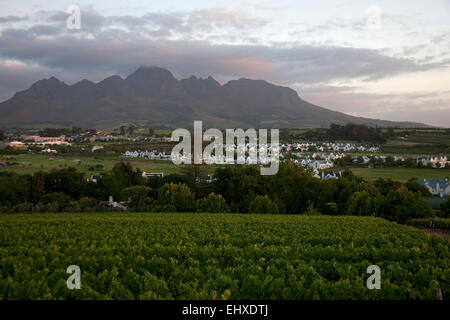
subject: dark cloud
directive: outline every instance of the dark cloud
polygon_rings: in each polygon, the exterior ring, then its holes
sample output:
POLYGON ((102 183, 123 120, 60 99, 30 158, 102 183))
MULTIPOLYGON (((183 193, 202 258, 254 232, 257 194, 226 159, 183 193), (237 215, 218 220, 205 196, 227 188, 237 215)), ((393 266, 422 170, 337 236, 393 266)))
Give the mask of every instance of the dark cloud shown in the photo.
POLYGON ((28 17, 24 16, 8 16, 4 17, 0 17, 0 24, 6 23, 17 22, 28 20, 28 17))
MULTIPOLYGON (((359 105, 362 109, 369 99, 380 102, 394 97, 365 94, 355 94, 358 88, 323 85, 332 81, 349 80, 372 81, 401 74, 439 69, 449 66, 450 60, 443 56, 428 55, 420 60, 405 57, 426 49, 426 45, 405 47, 402 57, 392 56, 382 49, 378 50, 324 45, 288 44, 257 45, 258 39, 246 34, 245 29, 255 30, 268 24, 266 20, 218 8, 190 12, 150 13, 139 16, 104 16, 93 10, 82 10, 82 30, 66 31, 66 20, 69 15, 65 12, 41 11, 34 17, 38 22, 29 27, 2 29, 0 36, 0 100, 10 97, 13 92, 24 89, 37 80, 54 75, 70 84, 84 78, 98 81, 112 74, 128 75, 141 65, 155 65, 167 68, 180 78, 196 75, 205 77, 211 74, 221 82, 242 77, 265 79, 271 82, 298 88, 301 96, 305 91, 306 98, 328 107, 334 105, 333 101, 338 96, 345 105, 359 105), (234 43, 241 39, 248 39, 247 43, 256 43, 251 45, 228 45, 216 43, 234 43), (205 36, 196 37, 197 33, 205 36)), ((303 33, 325 32, 331 28, 362 28, 362 22, 348 25, 345 21, 337 20, 333 23, 306 28, 303 33)), ((24 21, 27 17, 0 17, 0 23, 24 21)), ((445 35, 439 35, 433 42, 449 41, 445 35)), ((358 110, 346 110, 342 107, 344 111, 358 114, 358 110)))
POLYGON ((61 28, 51 25, 37 24, 29 28, 28 31, 38 36, 44 35, 47 36, 55 36, 61 33, 61 28))
MULTIPOLYGON (((36 35, 36 29, 46 29, 42 26, 35 26, 28 30, 16 29, 4 30, 0 36, 0 55, 5 59, 15 59, 29 63, 34 63, 50 68, 69 70, 76 73, 85 70, 104 72, 129 72, 141 65, 157 65, 168 68, 180 75, 200 74, 209 73, 225 79, 240 77, 253 77, 266 79, 283 84, 300 83, 316 83, 339 79, 359 79, 370 81, 399 74, 442 68, 449 64, 448 60, 432 63, 419 63, 415 60, 388 56, 376 50, 353 48, 304 45, 289 48, 255 45, 214 45, 205 41, 169 40, 154 40, 146 36, 125 32, 101 32, 94 39, 65 34, 52 37, 40 37, 36 35)), ((48 32, 57 32, 53 29, 49 28, 48 32)))

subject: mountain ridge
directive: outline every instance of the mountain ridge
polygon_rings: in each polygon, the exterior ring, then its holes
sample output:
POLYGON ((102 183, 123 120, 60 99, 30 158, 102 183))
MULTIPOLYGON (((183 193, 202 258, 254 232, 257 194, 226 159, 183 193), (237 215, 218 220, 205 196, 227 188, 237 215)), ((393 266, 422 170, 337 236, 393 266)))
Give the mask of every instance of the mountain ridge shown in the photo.
POLYGON ((21 126, 36 123, 59 123, 99 127, 110 124, 134 122, 155 127, 191 127, 194 120, 203 120, 206 126, 222 128, 245 127, 289 128, 327 127, 332 123, 344 124, 350 122, 372 126, 413 127, 429 127, 423 123, 391 121, 356 117, 314 105, 300 98, 297 92, 289 87, 279 86, 266 81, 243 78, 229 81, 222 85, 211 76, 204 78, 199 78, 193 75, 189 78, 178 80, 169 70, 158 67, 140 67, 125 78, 114 74, 96 83, 85 78, 69 86, 55 77, 37 81, 27 89, 17 92, 12 98, 0 103, 0 126, 21 126))

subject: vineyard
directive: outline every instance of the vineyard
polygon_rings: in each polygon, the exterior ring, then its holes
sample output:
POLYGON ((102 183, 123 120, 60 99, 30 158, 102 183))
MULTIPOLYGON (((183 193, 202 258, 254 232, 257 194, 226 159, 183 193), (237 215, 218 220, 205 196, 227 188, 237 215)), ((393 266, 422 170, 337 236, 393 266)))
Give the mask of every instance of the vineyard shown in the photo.
POLYGON ((44 214, 0 215, 0 299, 436 299, 436 288, 440 288, 445 300, 450 296, 450 258, 449 243, 435 236, 430 236, 409 227, 370 217, 227 214, 84 213, 80 214, 44 214), (378 265, 381 270, 381 290, 369 290, 366 286, 368 265, 378 265), (81 270, 81 290, 69 290, 65 283, 70 275, 65 272, 69 265, 78 265, 81 270))

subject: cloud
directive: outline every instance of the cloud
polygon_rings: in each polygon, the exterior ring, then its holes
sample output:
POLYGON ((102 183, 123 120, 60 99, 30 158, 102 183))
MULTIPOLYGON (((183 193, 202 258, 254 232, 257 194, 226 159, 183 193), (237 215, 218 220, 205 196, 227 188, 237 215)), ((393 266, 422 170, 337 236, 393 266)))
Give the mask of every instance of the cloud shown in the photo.
POLYGON ((307 84, 342 79, 358 79, 370 81, 404 73, 424 71, 446 67, 450 61, 445 59, 440 62, 428 63, 420 63, 411 59, 388 56, 379 51, 371 49, 306 45, 287 47, 252 45, 214 45, 207 41, 169 40, 155 40, 148 36, 123 31, 103 32, 98 33, 95 38, 84 37, 68 34, 59 34, 53 26, 36 25, 28 29, 5 29, 0 36, 0 54, 3 59, 15 59, 28 63, 35 63, 45 67, 75 71, 94 70, 126 73, 141 65, 153 64, 168 68, 181 75, 203 73, 207 72, 224 78, 249 77, 263 78, 283 84, 302 83, 307 84), (55 35, 52 37, 44 37, 40 35, 55 35))
POLYGON ((364 89, 358 87, 340 86, 318 85, 317 86, 303 87, 303 98, 312 103, 328 108, 356 116, 383 119, 387 119, 395 121, 410 121, 421 122, 438 126, 449 127, 448 120, 450 116, 450 90, 444 91, 424 91, 412 93, 393 92, 387 93, 376 93, 364 91, 364 89))
POLYGON ((22 21, 28 20, 28 17, 24 16, 7 16, 5 17, 0 17, 0 24, 7 23, 17 22, 22 21))
MULTIPOLYGON (((82 9, 82 27, 80 31, 66 29, 67 12, 61 11, 39 11, 32 17, 9 16, 0 18, 0 59, 0 100, 8 98, 16 91, 24 89, 36 80, 54 75, 70 84, 84 78, 98 81, 112 74, 128 75, 141 65, 155 65, 168 68, 180 79, 191 75, 204 76, 212 75, 221 82, 242 77, 262 79, 299 89, 300 96, 327 107, 337 106, 343 111, 367 116, 376 109, 389 111, 390 101, 398 101, 400 95, 377 95, 363 92, 357 87, 344 86, 336 87, 328 84, 346 81, 364 83, 400 75, 448 68, 450 64, 448 55, 428 52, 428 44, 414 44, 401 48, 397 55, 389 54, 387 50, 320 44, 282 41, 278 43, 260 40, 266 35, 258 31, 271 29, 271 21, 234 10, 215 8, 196 10, 189 12, 150 12, 140 16, 124 15, 104 16, 90 7, 82 9), (420 53, 420 60, 410 57, 420 53)), ((299 23, 302 29, 288 32, 289 36, 305 34, 310 35, 323 34, 335 29, 357 29, 363 27, 363 21, 348 21, 336 19, 324 24, 311 25, 299 23)), ((385 15, 387 22, 403 25, 407 22, 403 16, 385 15)), ((435 36, 430 42, 437 45, 449 43, 449 37, 443 33, 435 36)), ((428 97, 429 106, 447 105, 445 101, 428 97)), ((412 96, 401 96, 407 101, 412 101, 412 96)), ((438 97, 448 97, 440 92, 438 97)))

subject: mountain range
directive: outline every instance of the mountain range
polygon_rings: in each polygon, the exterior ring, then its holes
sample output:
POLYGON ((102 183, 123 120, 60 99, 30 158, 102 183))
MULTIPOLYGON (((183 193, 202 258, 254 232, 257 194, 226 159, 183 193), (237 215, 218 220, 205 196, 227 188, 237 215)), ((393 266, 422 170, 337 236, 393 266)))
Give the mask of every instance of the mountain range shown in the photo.
POLYGON ((425 127, 424 123, 396 122, 352 116, 314 105, 300 98, 295 90, 286 87, 275 85, 263 80, 255 80, 244 78, 230 81, 222 85, 212 77, 200 78, 193 76, 178 81, 168 69, 157 67, 141 67, 125 78, 115 75, 96 83, 84 79, 72 85, 68 85, 54 77, 37 81, 28 89, 18 92, 11 98, 0 104, 0 126, 25 126, 33 124, 76 125, 100 128, 117 126, 121 124, 132 123, 157 127, 175 128, 180 127, 191 128, 194 120, 203 120, 204 127, 231 128, 263 127, 268 128, 299 128, 326 127, 333 123, 341 124, 350 123, 365 124, 370 126, 425 127))

